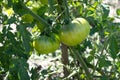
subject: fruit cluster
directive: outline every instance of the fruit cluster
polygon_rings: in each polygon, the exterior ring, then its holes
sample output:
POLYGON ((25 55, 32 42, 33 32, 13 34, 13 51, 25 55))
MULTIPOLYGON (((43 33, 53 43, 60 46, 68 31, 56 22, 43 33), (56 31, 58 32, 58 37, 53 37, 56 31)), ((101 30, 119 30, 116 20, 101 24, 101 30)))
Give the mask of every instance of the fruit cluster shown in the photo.
POLYGON ((36 50, 37 51, 40 53, 48 53, 53 52, 57 49, 59 48, 60 44, 60 42, 68 46, 74 46, 80 43, 85 40, 85 39, 89 34, 90 30, 90 26, 88 22, 83 18, 77 18, 75 19, 62 27, 60 31, 59 35, 52 34, 51 36, 45 36, 47 35, 41 36, 33 41, 33 46, 36 50))

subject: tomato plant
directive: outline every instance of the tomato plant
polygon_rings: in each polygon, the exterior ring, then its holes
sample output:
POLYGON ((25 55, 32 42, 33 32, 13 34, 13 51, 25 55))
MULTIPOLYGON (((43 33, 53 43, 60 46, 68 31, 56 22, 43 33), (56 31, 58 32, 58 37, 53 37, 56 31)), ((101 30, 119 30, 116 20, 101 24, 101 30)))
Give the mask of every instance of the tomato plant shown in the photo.
MULTIPOLYGON (((0 0, 0 80, 119 80, 120 78, 120 20, 119 22, 120 14, 120 10, 117 6, 117 11, 115 8, 117 5, 117 3, 113 4, 115 0, 111 0, 111 3, 107 3, 103 0, 0 0), (111 16, 112 11, 117 14, 111 16)), ((119 0, 118 3, 119 6, 119 0)))

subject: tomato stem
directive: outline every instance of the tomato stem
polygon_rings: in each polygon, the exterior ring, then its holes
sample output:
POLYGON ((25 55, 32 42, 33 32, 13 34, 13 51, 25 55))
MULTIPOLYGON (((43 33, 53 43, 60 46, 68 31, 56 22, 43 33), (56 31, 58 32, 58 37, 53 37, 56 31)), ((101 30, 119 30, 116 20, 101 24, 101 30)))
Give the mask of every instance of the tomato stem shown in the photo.
POLYGON ((69 47, 70 52, 76 57, 74 58, 78 58, 77 59, 80 63, 82 67, 85 71, 86 76, 87 80, 93 80, 91 75, 86 64, 83 59, 79 52, 73 48, 71 48, 69 47))
MULTIPOLYGON (((68 70, 65 66, 67 66, 69 64, 68 55, 68 49, 66 45, 62 44, 61 46, 62 56, 61 54, 62 58, 62 62, 64 66, 63 65, 63 71, 64 77, 67 77, 69 74, 68 70)), ((60 20, 65 18, 63 17, 67 15, 64 14, 65 11, 64 6, 66 5, 63 5, 63 2, 65 1, 61 0, 57 0, 58 4, 58 10, 59 16, 57 17, 58 21, 62 21, 60 20)))

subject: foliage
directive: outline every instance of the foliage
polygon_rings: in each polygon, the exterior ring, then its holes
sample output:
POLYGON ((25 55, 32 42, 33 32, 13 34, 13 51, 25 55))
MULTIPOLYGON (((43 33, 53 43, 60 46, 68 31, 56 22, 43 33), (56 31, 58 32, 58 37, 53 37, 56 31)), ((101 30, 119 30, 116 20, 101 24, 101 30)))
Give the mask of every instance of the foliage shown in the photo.
POLYGON ((104 4, 101 0, 47 0, 49 1, 45 0, 45 4, 42 0, 0 0, 0 80, 8 79, 9 80, 42 80, 46 79, 55 80, 68 80, 66 79, 73 80, 95 80, 93 79, 102 80, 119 80, 120 78, 120 27, 120 23, 118 23, 114 22, 115 18, 119 18, 120 13, 120 9, 116 9, 117 17, 110 17, 109 15, 110 9, 108 4, 104 4), (81 17, 87 20, 91 26, 90 33, 89 35, 82 43, 72 47, 68 46, 67 45, 68 51, 69 64, 67 65, 62 64, 60 55, 62 54, 61 49, 62 48, 58 48, 55 52, 43 55, 43 54, 38 55, 44 57, 43 60, 44 62, 45 58, 49 59, 49 57, 50 57, 56 60, 53 61, 54 65, 50 66, 48 65, 46 69, 41 69, 41 66, 32 67, 30 70, 30 66, 28 62, 30 57, 34 54, 35 55, 36 55, 36 51, 34 49, 32 45, 33 40, 37 37, 43 35, 47 35, 45 36, 51 35, 51 33, 59 34, 61 27, 66 24, 79 17, 81 17), (61 66, 65 66, 70 74, 67 76, 61 76, 63 75, 63 71, 61 66), (22 16, 27 15, 25 14, 29 15, 29 16, 22 18, 22 16), (42 25, 42 29, 40 28, 39 23, 42 25), (24 21, 25 18, 28 21, 24 21))

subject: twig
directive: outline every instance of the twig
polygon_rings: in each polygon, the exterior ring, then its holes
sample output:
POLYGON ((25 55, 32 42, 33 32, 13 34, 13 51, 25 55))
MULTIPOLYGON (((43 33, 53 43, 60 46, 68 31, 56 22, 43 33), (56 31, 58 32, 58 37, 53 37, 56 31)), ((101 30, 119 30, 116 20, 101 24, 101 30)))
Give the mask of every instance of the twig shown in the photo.
POLYGON ((70 48, 69 48, 72 53, 77 59, 81 64, 83 69, 85 70, 85 72, 87 80, 93 80, 90 73, 86 64, 82 58, 82 57, 79 53, 79 52, 74 50, 70 48), (74 54, 74 52, 75 52, 75 53, 74 54))
POLYGON ((50 26, 49 22, 48 24, 47 21, 44 20, 44 19, 37 15, 33 12, 27 7, 25 5, 22 0, 19 0, 23 8, 29 12, 33 17, 39 21, 44 25, 50 26))
POLYGON ((64 9, 56 18, 53 22, 55 22, 62 16, 65 11, 64 9))

